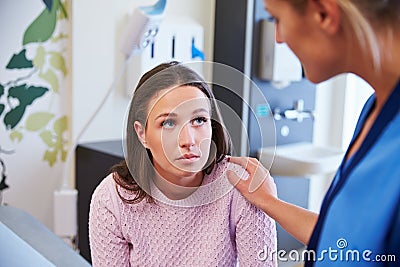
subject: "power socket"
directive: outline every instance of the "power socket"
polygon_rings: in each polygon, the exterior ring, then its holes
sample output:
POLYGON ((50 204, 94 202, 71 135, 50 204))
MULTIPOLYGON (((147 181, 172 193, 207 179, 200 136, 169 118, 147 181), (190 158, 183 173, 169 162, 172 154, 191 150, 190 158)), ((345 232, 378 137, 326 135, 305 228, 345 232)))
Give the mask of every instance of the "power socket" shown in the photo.
POLYGON ((63 189, 54 191, 54 230, 55 234, 62 238, 74 238, 77 234, 77 199, 78 191, 75 189, 63 189))

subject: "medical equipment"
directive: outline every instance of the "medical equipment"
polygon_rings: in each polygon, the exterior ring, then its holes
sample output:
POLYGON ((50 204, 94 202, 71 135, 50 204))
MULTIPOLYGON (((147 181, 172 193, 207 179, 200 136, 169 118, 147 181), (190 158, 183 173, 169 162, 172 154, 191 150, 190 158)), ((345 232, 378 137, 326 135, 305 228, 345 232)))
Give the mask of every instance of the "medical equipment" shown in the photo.
POLYGON ((159 30, 159 27, 164 16, 164 12, 166 4, 166 0, 159 0, 154 6, 146 7, 139 7, 135 9, 134 13, 130 16, 122 39, 121 48, 122 53, 127 57, 141 52, 145 48, 153 41, 159 30))
MULTIPOLYGON (((140 78, 145 72, 162 63, 174 60, 187 63, 197 61, 204 61, 205 57, 203 50, 204 44, 204 30, 201 24, 189 17, 182 16, 180 17, 169 17, 164 19, 156 39, 151 41, 147 46, 142 48, 140 55, 135 56, 134 60, 130 60, 126 69, 126 90, 127 96, 131 97, 136 86, 140 78)), ((203 71, 199 68, 195 70, 202 75, 203 71)), ((193 64, 193 66, 201 67, 201 64, 193 64)))

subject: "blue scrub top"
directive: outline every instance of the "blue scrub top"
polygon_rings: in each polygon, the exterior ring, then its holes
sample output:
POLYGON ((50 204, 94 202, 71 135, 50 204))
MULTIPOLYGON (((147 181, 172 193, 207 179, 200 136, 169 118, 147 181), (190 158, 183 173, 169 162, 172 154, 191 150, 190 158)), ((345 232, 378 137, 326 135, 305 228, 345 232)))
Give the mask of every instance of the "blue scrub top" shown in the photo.
MULTIPOLYGON (((400 266, 400 111, 400 81, 385 104, 360 148, 349 160, 343 161, 324 199, 318 221, 312 235, 306 252, 304 256, 306 262, 305 266, 400 266)), ((375 95, 372 95, 366 103, 358 121, 352 143, 359 134, 368 116, 375 104, 375 95)))

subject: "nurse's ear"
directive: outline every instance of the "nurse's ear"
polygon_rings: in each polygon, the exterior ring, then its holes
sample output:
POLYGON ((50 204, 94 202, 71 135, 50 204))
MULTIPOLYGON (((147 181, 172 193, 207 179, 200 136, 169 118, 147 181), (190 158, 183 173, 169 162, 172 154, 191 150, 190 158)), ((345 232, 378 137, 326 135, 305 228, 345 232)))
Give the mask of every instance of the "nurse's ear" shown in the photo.
POLYGON ((313 12, 313 19, 315 19, 319 26, 324 31, 329 34, 335 34, 339 31, 341 22, 341 10, 336 1, 337 0, 308 0, 310 10, 313 12))
POLYGON ((139 140, 145 148, 149 148, 147 146, 147 143, 145 137, 145 130, 141 123, 139 121, 135 121, 134 124, 134 128, 139 140))

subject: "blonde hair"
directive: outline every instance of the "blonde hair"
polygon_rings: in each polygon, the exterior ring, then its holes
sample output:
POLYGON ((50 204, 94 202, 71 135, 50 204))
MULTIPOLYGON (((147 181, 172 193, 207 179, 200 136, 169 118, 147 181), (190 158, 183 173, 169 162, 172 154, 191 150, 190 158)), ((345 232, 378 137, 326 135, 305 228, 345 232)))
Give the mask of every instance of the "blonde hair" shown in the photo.
MULTIPOLYGON (((345 23, 348 23, 349 28, 345 33, 349 35, 355 35, 359 43, 364 50, 371 53, 375 69, 380 70, 382 59, 381 48, 381 44, 379 40, 380 36, 388 38, 388 39, 393 38, 395 29, 400 23, 400 0, 336 0, 336 2, 343 12, 345 23)), ((292 4, 293 7, 300 12, 303 12, 308 0, 285 0, 292 4)))

